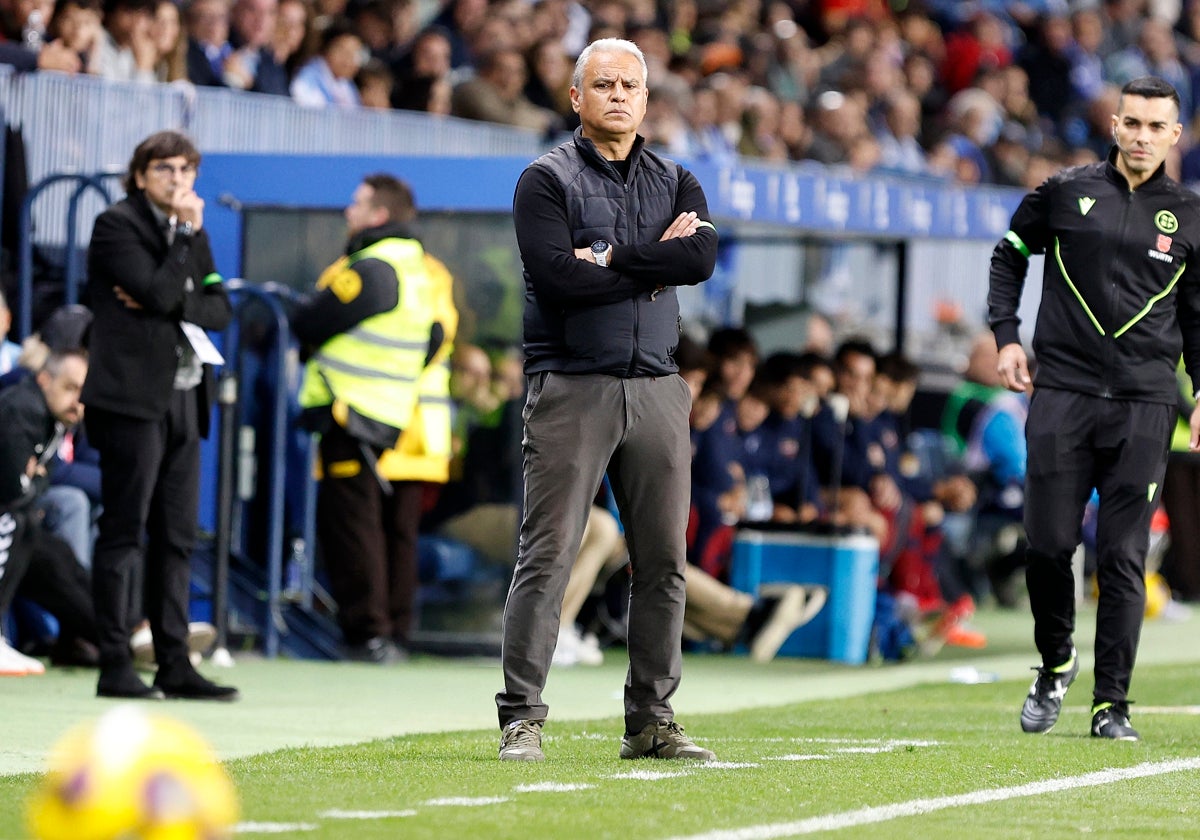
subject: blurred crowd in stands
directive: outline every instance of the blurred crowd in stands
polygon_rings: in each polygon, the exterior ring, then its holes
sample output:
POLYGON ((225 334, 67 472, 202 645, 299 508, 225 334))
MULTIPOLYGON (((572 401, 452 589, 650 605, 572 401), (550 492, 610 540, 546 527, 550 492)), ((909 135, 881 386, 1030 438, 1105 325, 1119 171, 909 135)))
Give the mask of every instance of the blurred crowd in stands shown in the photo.
MULTIPOLYGON (((398 108, 507 124, 554 136, 577 125, 568 94, 575 57, 588 41, 605 36, 635 40, 649 59, 652 97, 643 133, 670 154, 692 159, 755 158, 845 165, 858 172, 882 172, 1032 188, 1060 166, 1091 161, 1106 155, 1119 88, 1131 78, 1151 74, 1173 83, 1183 99, 1182 122, 1191 129, 1200 79, 1200 0, 660 0, 368 0, 0 0, 0 62, 31 70, 94 74, 108 79, 195 84, 286 96, 307 107, 398 108)), ((1184 182, 1200 180, 1200 132, 1189 130, 1169 165, 1184 182)))

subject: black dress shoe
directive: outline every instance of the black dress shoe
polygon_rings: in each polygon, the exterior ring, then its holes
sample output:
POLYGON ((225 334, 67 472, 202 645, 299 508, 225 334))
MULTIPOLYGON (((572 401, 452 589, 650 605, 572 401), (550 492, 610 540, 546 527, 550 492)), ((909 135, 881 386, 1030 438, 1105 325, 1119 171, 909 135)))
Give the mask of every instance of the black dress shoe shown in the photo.
POLYGON ((205 678, 189 667, 174 673, 164 673, 161 669, 154 681, 155 686, 169 699, 207 700, 211 701, 230 702, 238 700, 241 696, 236 688, 229 686, 221 686, 205 678))
POLYGON ((164 700, 164 693, 158 688, 145 685, 133 670, 132 665, 127 666, 101 670, 97 686, 97 697, 142 700, 164 700))
POLYGON ((71 667, 94 668, 99 667, 99 652, 97 647, 85 639, 78 637, 67 638, 60 636, 51 649, 49 656, 51 664, 57 667, 71 667))

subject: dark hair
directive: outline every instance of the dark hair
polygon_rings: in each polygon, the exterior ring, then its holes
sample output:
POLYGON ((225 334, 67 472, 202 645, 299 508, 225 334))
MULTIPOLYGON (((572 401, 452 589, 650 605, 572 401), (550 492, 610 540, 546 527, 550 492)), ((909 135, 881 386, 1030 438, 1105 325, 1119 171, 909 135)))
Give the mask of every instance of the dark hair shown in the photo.
POLYGON ((900 352, 891 352, 877 359, 876 373, 898 383, 913 383, 919 379, 920 371, 919 367, 900 352))
POLYGON ((772 354, 760 365, 756 375, 756 379, 762 379, 766 384, 774 386, 786 383, 788 379, 795 377, 807 378, 806 373, 801 366, 801 356, 795 352, 787 351, 781 351, 772 354))
POLYGON ((321 32, 318 51, 323 55, 335 41, 343 37, 350 36, 362 41, 354 22, 346 17, 336 17, 328 23, 321 32))
POLYGON ((713 332, 708 341, 708 351, 712 355, 714 363, 745 353, 749 353, 757 358, 758 354, 756 343, 748 331, 741 328, 723 328, 713 332))
POLYGON ((390 93, 394 84, 394 76, 388 65, 378 58, 373 57, 363 64, 355 78, 355 83, 360 89, 368 82, 375 80, 386 82, 390 93))
POLYGON ((1178 93, 1174 87, 1163 79, 1152 76, 1146 76, 1130 80, 1121 90, 1121 96, 1132 95, 1149 99, 1154 98, 1163 98, 1170 99, 1174 104, 1177 110, 1181 110, 1181 101, 1178 93))
POLYGON ((90 327, 93 319, 92 312, 86 306, 79 304, 62 305, 53 311, 38 329, 38 334, 42 341, 53 351, 66 351, 87 348, 90 327))
POLYGON ((153 12, 156 6, 156 0, 104 0, 103 5, 103 13, 106 17, 121 9, 125 9, 133 11, 142 11, 153 12))
POLYGON ((821 354, 814 351, 807 351, 799 355, 797 359, 797 367, 800 375, 807 379, 811 380, 814 372, 819 369, 825 369, 833 373, 833 364, 828 358, 821 354))
POLYGON ((416 207, 412 191, 406 183, 387 173, 375 173, 365 176, 362 182, 373 189, 372 206, 381 207, 388 211, 390 221, 394 223, 408 223, 416 218, 416 207))
POLYGON ((839 370, 844 370, 846 366, 846 360, 851 355, 863 355, 875 360, 879 357, 870 342, 866 338, 855 337, 846 340, 838 347, 835 353, 835 367, 839 370))
POLYGON ((201 155, 189 138, 177 131, 168 130, 157 132, 144 139, 133 152, 123 183, 126 193, 131 194, 138 190, 135 179, 136 174, 145 174, 151 161, 183 156, 194 166, 199 166, 201 155))
POLYGON ((84 10, 93 11, 102 16, 104 10, 102 0, 56 0, 51 20, 55 32, 57 35, 57 27, 59 22, 67 9, 72 8, 78 8, 84 10))

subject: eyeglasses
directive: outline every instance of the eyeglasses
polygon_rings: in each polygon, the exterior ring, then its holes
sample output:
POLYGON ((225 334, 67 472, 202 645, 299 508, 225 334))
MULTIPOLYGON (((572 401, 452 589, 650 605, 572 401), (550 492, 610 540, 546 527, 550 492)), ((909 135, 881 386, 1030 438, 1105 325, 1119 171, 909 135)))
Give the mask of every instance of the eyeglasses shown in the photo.
POLYGON ((179 175, 184 177, 193 176, 197 173, 197 168, 194 164, 188 163, 178 166, 163 162, 159 162, 150 166, 149 169, 153 173, 162 177, 169 177, 173 175, 179 175))

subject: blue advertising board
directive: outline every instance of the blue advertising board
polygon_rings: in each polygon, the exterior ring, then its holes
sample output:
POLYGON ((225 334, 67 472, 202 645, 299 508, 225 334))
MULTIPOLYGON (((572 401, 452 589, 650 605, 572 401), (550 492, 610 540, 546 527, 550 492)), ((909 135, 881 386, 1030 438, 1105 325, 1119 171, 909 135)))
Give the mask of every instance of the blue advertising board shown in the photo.
MULTIPOLYGON (((1018 190, 994 187, 966 187, 929 180, 881 176, 862 178, 816 165, 781 167, 740 163, 725 165, 700 162, 689 165, 705 189, 711 213, 718 222, 755 222, 779 225, 807 235, 883 239, 915 238, 995 241, 1002 237, 1022 194, 1018 190)), ((219 270, 231 277, 241 273, 241 211, 248 206, 340 209, 348 203, 353 190, 365 174, 387 170, 411 183, 421 210, 475 213, 510 213, 513 188, 528 159, 508 157, 403 157, 213 154, 204 158, 204 173, 197 186, 206 203, 206 218, 219 270)))

